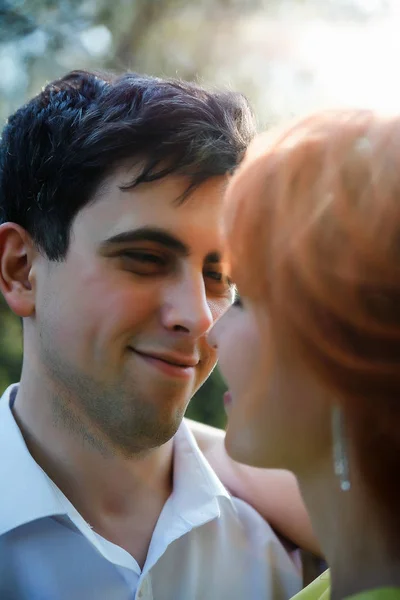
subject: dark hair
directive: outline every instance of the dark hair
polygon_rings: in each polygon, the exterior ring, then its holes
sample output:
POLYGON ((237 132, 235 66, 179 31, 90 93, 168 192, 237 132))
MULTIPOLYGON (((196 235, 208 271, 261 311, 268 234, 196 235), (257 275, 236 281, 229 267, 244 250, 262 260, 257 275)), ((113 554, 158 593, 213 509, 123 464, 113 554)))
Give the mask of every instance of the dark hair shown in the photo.
POLYGON ((228 173, 236 167, 254 134, 254 117, 248 103, 243 95, 231 92, 208 92, 196 84, 129 73, 119 76, 81 71, 74 71, 47 85, 44 90, 10 117, 3 131, 0 147, 0 222, 12 221, 23 227, 31 236, 38 248, 52 260, 63 260, 68 249, 70 228, 74 217, 92 198, 99 185, 116 165, 130 158, 143 159, 143 166, 131 186, 155 180, 173 173, 187 176, 189 181, 187 193, 210 177, 228 173))

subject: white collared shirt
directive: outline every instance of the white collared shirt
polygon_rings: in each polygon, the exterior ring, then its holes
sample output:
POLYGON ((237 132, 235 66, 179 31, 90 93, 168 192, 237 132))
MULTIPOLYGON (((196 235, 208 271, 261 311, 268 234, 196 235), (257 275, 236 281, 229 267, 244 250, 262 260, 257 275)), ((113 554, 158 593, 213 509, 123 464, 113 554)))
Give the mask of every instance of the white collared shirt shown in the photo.
POLYGON ((186 424, 182 424, 174 439, 174 480, 173 493, 165 504, 154 531, 143 570, 127 551, 96 534, 68 500, 30 455, 10 408, 18 387, 10 386, 0 401, 0 600, 278 600, 291 597, 301 589, 301 573, 269 526, 254 509, 242 501, 230 497, 203 456, 186 424))

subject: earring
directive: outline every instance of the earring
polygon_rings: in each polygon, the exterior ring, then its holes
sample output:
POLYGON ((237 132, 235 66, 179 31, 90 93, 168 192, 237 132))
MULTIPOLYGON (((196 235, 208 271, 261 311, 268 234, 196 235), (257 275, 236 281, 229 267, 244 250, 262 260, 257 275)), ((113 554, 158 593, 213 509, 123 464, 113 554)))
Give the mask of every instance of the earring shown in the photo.
POLYGON ((342 409, 336 405, 332 408, 332 428, 333 450, 334 473, 339 478, 341 491, 349 491, 351 487, 349 475, 349 463, 347 453, 347 448, 344 430, 344 422, 342 409))

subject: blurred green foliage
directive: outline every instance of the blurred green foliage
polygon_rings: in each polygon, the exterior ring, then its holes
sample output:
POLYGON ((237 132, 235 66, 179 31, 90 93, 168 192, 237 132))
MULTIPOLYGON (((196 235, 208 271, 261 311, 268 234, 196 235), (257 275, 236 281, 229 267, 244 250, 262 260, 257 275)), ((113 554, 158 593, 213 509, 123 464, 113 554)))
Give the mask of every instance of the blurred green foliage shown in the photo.
POLYGON ((0 394, 9 384, 19 380, 21 368, 22 346, 22 326, 19 320, 11 312, 8 308, 3 298, 0 293, 0 386, 0 394))
POLYGON ((224 428, 226 424, 226 417, 222 399, 226 386, 217 368, 216 368, 210 377, 202 387, 196 394, 189 405, 187 412, 187 416, 195 420, 203 422, 217 427, 224 428))

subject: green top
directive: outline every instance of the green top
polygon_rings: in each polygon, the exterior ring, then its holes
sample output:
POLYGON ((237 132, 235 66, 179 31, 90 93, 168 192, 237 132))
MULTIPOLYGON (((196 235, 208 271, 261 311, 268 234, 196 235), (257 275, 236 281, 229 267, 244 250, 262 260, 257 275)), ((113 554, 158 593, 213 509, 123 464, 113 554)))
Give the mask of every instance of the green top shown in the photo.
MULTIPOLYGON (((330 578, 329 571, 326 571, 321 575, 308 586, 293 597, 292 600, 330 600, 330 578)), ((400 600, 400 588, 387 588, 385 587, 363 592, 346 598, 345 600, 400 600)))
POLYGON ((330 596, 330 580, 329 569, 323 573, 309 585, 293 597, 292 600, 329 600, 330 596))

